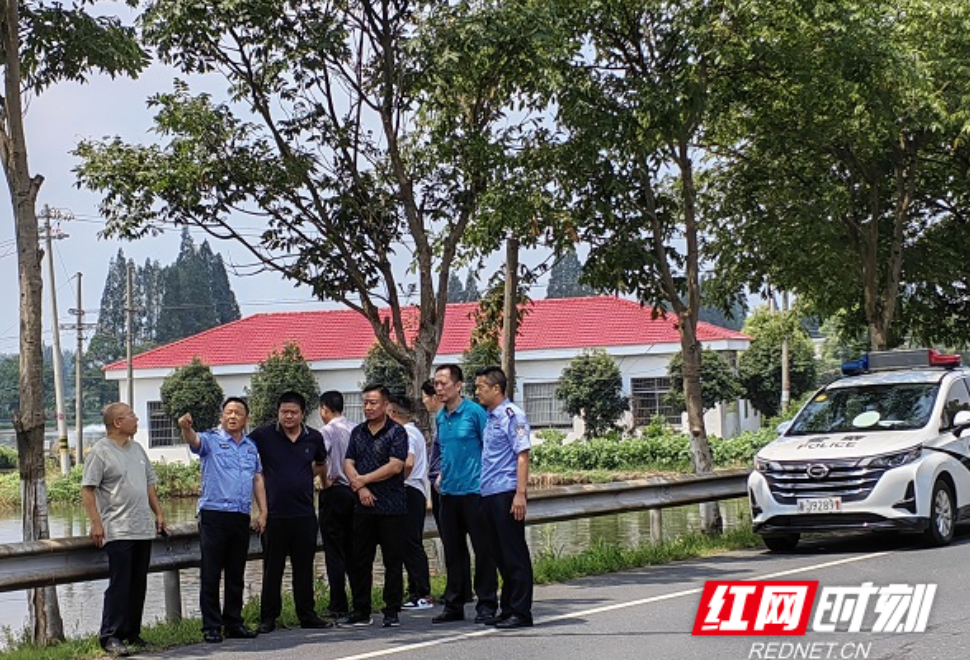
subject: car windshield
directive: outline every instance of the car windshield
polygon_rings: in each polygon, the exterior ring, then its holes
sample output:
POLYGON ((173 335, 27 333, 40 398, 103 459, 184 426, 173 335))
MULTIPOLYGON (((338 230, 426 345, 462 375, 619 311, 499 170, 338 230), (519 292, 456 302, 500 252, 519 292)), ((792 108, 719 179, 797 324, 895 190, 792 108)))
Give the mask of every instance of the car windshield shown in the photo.
POLYGON ((787 435, 800 435, 824 433, 877 431, 891 429, 916 429, 924 427, 928 423, 939 387, 936 383, 899 384, 871 385, 830 389, 818 393, 797 416, 789 430, 787 435))

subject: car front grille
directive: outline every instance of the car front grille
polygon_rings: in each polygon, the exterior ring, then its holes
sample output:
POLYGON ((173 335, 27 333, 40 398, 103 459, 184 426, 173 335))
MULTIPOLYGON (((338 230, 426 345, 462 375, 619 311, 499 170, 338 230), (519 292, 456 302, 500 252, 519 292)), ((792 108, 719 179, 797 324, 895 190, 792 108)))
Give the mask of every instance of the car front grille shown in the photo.
POLYGON ((782 504, 795 504, 798 499, 840 497, 845 502, 863 501, 869 495, 886 470, 882 468, 857 466, 858 460, 828 460, 807 462, 775 462, 770 469, 763 474, 776 501, 782 504))

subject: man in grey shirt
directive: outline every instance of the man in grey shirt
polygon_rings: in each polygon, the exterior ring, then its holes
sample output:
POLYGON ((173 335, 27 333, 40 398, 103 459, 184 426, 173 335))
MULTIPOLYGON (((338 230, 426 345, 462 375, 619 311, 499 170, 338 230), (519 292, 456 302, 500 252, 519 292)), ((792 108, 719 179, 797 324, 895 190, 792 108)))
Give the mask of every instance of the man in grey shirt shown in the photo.
POLYGON ((328 616, 339 619, 349 613, 349 607, 346 590, 347 566, 352 554, 353 519, 355 498, 344 470, 344 461, 353 425, 343 414, 344 403, 342 394, 337 391, 328 391, 320 394, 319 405, 320 415, 325 424, 321 429, 327 453, 327 473, 321 477, 323 487, 319 495, 319 525, 325 553, 326 568, 330 594, 328 616))
POLYGON ((143 447, 132 439, 138 428, 138 418, 126 403, 111 403, 102 410, 107 436, 93 446, 85 462, 82 480, 82 502, 91 524, 89 535, 96 545, 104 548, 108 555, 109 585, 105 592, 102 619, 99 636, 102 648, 111 655, 128 656, 130 646, 146 646, 140 635, 152 541, 156 535, 166 533, 165 522, 155 488, 157 477, 143 447))

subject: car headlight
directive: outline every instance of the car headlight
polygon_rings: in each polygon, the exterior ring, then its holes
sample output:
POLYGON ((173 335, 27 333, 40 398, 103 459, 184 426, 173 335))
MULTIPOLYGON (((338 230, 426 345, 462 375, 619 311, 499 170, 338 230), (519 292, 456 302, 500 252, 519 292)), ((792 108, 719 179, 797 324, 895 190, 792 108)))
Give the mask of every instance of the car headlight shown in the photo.
POLYGON ((879 467, 889 469, 898 467, 915 461, 921 457, 922 453, 922 446, 918 445, 915 447, 899 452, 874 457, 863 463, 867 467, 879 467))
POLYGON ((765 473, 770 471, 773 467, 773 463, 764 459, 759 458, 755 457, 754 461, 756 470, 761 473, 765 473))

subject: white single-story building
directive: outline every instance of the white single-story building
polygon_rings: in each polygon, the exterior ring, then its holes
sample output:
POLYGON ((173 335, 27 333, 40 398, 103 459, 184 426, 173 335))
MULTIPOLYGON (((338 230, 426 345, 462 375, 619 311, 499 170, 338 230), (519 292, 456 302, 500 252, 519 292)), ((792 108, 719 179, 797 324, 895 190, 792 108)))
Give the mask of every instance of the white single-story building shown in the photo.
MULTIPOLYGON (((176 368, 190 363, 196 356, 209 365, 227 396, 244 396, 258 364, 289 341, 297 343, 322 389, 342 391, 345 399, 345 414, 352 420, 362 421, 361 393, 363 359, 376 340, 370 326, 360 314, 349 309, 256 314, 137 355, 133 360, 134 410, 142 422, 136 440, 145 446, 153 460, 185 460, 189 455, 175 423, 162 411, 160 384, 176 368)), ((667 371, 670 358, 681 349, 674 318, 654 318, 653 309, 617 297, 595 296, 580 298, 536 300, 528 305, 516 342, 517 400, 524 407, 534 428, 558 428, 571 433, 581 433, 581 423, 563 412, 553 393, 562 370, 585 349, 602 348, 618 362, 631 406, 629 423, 641 426, 657 414, 665 415, 671 424, 680 425, 683 419, 666 405, 663 398, 670 386, 667 371)), ((477 302, 448 305, 445 328, 435 364, 458 363, 469 344, 477 302)), ((760 416, 745 400, 708 410, 705 419, 709 434, 725 437, 760 427, 760 416)), ((704 347, 723 353, 732 358, 751 344, 746 334, 699 322, 697 335, 704 347)), ((122 400, 128 391, 126 362, 118 362, 105 367, 106 378, 118 381, 122 400)))

